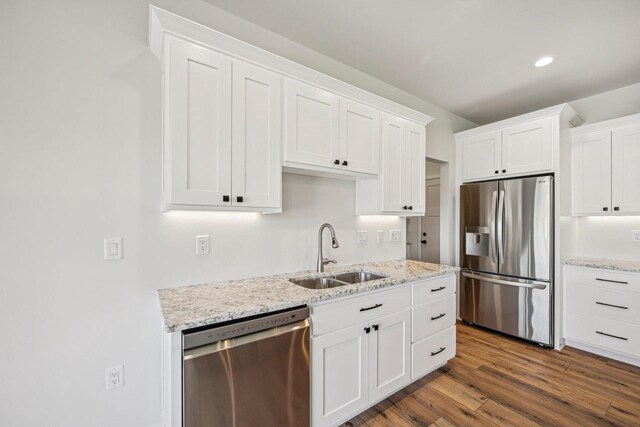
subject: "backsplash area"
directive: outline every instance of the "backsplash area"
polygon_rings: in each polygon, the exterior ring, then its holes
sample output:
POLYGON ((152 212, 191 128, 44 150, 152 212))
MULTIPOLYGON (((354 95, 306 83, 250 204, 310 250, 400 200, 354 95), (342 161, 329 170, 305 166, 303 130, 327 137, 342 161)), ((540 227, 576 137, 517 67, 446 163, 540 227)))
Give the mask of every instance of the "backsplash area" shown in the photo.
POLYGON ((640 230, 640 216, 626 216, 612 217, 614 216, 600 217, 591 216, 578 218, 575 227, 576 234, 574 248, 574 255, 578 256, 621 259, 628 260, 636 260, 640 259, 640 243, 636 242, 632 242, 632 230, 640 230))

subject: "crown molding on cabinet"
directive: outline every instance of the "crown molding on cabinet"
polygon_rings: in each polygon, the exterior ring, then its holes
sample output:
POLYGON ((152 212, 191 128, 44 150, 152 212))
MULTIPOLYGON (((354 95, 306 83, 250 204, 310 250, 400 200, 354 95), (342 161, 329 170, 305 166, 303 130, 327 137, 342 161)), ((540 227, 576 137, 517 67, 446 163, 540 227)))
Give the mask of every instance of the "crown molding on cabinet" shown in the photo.
POLYGON ((577 128, 570 129, 571 135, 572 137, 589 133, 604 130, 609 130, 615 128, 623 127, 628 125, 632 125, 640 123, 640 114, 635 114, 613 119, 597 122, 584 125, 577 128))
POLYGON ((253 63, 285 76, 318 86, 337 94, 371 106, 389 113, 426 126, 431 122, 434 118, 381 97, 269 52, 167 11, 150 4, 149 33, 149 47, 155 56, 161 59, 163 54, 164 42, 164 36, 168 34, 205 46, 241 60, 253 63))

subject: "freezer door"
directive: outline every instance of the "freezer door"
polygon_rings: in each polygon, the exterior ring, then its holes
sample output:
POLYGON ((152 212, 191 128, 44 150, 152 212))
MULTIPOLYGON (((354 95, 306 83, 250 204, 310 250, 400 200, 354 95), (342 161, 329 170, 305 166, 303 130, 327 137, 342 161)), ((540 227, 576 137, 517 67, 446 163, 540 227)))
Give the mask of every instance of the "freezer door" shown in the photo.
POLYGON ((553 241, 553 176, 541 176, 528 178, 501 181, 499 185, 498 197, 497 242, 499 262, 499 274, 509 276, 541 280, 552 280, 553 241))
POLYGON ((460 298, 460 315, 463 320, 501 332, 547 345, 552 345, 553 334, 551 312, 552 296, 552 283, 509 278, 503 276, 486 274, 468 271, 463 271, 461 275, 460 298))
POLYGON ((496 243, 496 214, 498 194, 498 181, 461 185, 460 190, 460 259, 461 267, 491 273, 498 273, 498 261, 496 243))

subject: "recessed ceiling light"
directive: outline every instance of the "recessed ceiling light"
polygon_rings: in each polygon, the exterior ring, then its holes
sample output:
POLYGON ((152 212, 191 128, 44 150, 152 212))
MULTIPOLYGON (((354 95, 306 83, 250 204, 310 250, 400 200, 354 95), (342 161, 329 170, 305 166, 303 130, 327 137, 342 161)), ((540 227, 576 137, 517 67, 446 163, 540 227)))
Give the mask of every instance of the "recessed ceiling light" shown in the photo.
POLYGON ((554 60, 554 58, 550 56, 546 56, 537 60, 534 65, 539 68, 539 67, 543 67, 548 65, 552 63, 554 60))

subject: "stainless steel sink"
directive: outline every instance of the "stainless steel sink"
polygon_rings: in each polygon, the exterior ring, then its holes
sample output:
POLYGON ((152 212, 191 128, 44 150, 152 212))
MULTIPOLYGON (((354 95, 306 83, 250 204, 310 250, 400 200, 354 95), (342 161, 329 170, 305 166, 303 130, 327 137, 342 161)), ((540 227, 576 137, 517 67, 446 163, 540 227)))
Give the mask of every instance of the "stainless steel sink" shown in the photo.
POLYGON ((344 273, 333 276, 320 278, 300 279, 290 279, 290 282, 309 289, 328 289, 353 284, 366 282, 368 281, 381 279, 386 277, 377 274, 366 272, 353 272, 349 273, 344 273))

